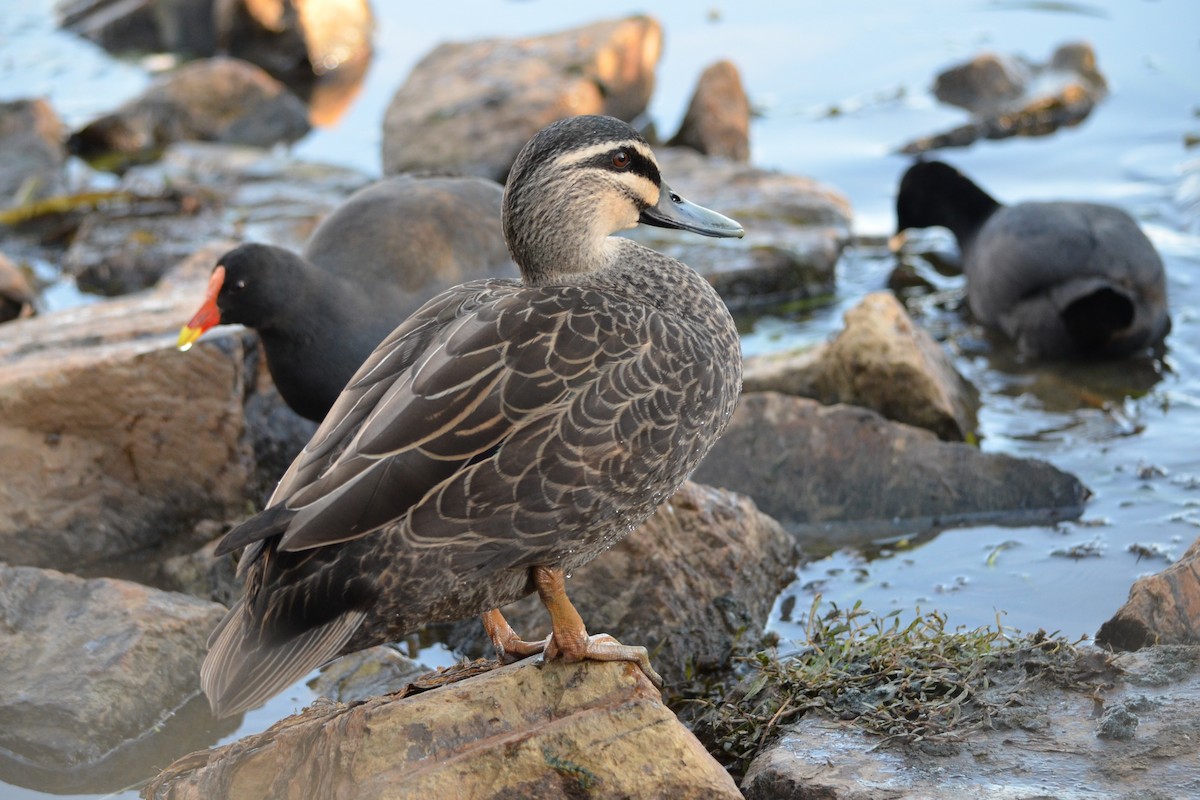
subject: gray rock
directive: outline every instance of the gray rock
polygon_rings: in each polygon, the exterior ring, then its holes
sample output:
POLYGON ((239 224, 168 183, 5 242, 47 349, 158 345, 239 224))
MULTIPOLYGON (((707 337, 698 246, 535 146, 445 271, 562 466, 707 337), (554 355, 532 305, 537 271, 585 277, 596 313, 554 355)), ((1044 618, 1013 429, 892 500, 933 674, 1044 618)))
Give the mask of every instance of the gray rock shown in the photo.
POLYGON ((308 112, 302 101, 260 68, 239 59, 219 57, 191 62, 156 80, 144 93, 110 114, 100 117, 73 134, 69 143, 73 151, 86 158, 115 160, 116 165, 149 160, 158 156, 169 143, 184 140, 219 141, 263 147, 296 140, 309 131, 308 112))
POLYGON ((836 261, 849 238, 852 213, 848 200, 838 192, 811 179, 717 159, 709 159, 688 148, 659 148, 655 153, 672 188, 686 198, 738 220, 746 230, 745 238, 697 241, 697 237, 679 231, 641 226, 626 233, 629 237, 682 260, 707 277, 731 308, 739 310, 831 295, 834 289, 836 261))
POLYGON ((1028 521, 1036 515, 1077 515, 1090 492, 1074 477, 1038 460, 983 453, 966 444, 941 442, 930 431, 888 421, 874 411, 848 406, 824 406, 811 400, 768 392, 744 394, 726 432, 692 476, 694 480, 744 493, 754 499, 760 509, 788 527, 819 535, 813 526, 855 520, 854 531, 866 536, 872 520, 885 527, 902 521, 907 531, 920 524, 932 526, 973 522, 1028 521))
MULTIPOLYGON (((150 731, 199 692, 198 672, 208 633, 225 612, 223 606, 114 579, 85 580, 53 571, 0 565, 0 668, 5 676, 5 690, 0 695, 0 750, 30 768, 63 773, 77 772, 98 764, 124 743, 150 731)), ((14 767, 6 760, 0 771, 7 773, 14 767)))
MULTIPOLYGON (((160 162, 131 169, 121 178, 120 191, 130 198, 127 202, 102 206, 86 214, 61 260, 63 268, 86 291, 114 296, 149 287, 201 250, 206 254, 189 269, 192 278, 205 281, 219 256, 243 238, 299 249, 316 226, 344 196, 368 181, 366 175, 343 168, 301 163, 252 147, 194 142, 171 145, 160 162), (207 244, 220 239, 226 247, 213 250, 207 244)), ((203 296, 202 291, 195 300, 198 307, 203 296)))
MULTIPOLYGON (((963 734, 955 744, 939 748, 893 745, 842 722, 809 713, 752 764, 741 786, 748 800, 783 800, 819 797, 831 800, 929 800, 1047 798, 1066 799, 1143 797, 1155 800, 1200 796, 1200 754, 1195 746, 1200 716, 1200 650, 1193 648, 1157 648, 1113 659, 1117 677, 1079 683, 1079 674, 1059 684, 1045 680, 1002 685, 1013 695, 1012 720, 996 719, 992 729, 963 734), (1137 703, 1138 684, 1161 673, 1168 664, 1172 677, 1160 685, 1157 705, 1139 712, 1143 719, 1134 738, 1131 726, 1117 726, 1122 734, 1108 739, 1097 736, 1096 705, 1104 703, 1106 720, 1127 716, 1129 702, 1137 703), (1037 718, 1037 725, 1020 722, 1037 718)), ((1082 668, 1103 655, 1085 648, 1080 658, 1082 668)))
MULTIPOLYGON (((668 685, 684 683, 696 672, 727 667, 740 637, 762 631, 777 593, 792 578, 799 555, 792 538, 773 520, 757 510, 747 497, 688 482, 641 527, 601 556, 573 572, 567 588, 590 633, 609 632, 624 643, 647 646, 654 666, 668 685)), ((538 639, 549 633, 548 615, 536 595, 502 609, 515 631, 529 639, 538 639)), ((450 641, 455 648, 476 656, 490 649, 478 620, 467 620, 453 626, 450 641)))
POLYGON ((216 48, 213 8, 214 0, 59 0, 55 6, 60 26, 114 53, 169 51, 199 56, 213 55, 216 48))
POLYGON ((52 106, 43 99, 0 102, 0 209, 22 202, 60 194, 65 191, 65 165, 67 154, 64 144, 65 130, 52 106))
POLYGON ((724 60, 707 67, 701 75, 680 128, 667 145, 689 147, 703 154, 741 162, 748 161, 750 153, 749 133, 750 105, 737 68, 732 62, 724 60))
POLYGON ((975 432, 979 393, 956 371, 951 360, 941 346, 912 320, 891 292, 878 292, 867 295, 861 303, 845 313, 845 327, 831 342, 806 351, 771 354, 748 359, 744 371, 744 392, 775 391, 813 398, 825 404, 844 403, 870 408, 895 421, 931 430, 944 440, 964 441, 975 432))
POLYGON ((391 100, 384 119, 382 155, 384 174, 427 170, 484 176, 503 182, 518 151, 538 130, 557 119, 578 114, 606 114, 630 121, 645 110, 654 85, 654 71, 660 55, 662 34, 659 24, 649 17, 633 17, 621 20, 606 21, 550 35, 520 39, 495 39, 441 44, 419 62, 391 100))

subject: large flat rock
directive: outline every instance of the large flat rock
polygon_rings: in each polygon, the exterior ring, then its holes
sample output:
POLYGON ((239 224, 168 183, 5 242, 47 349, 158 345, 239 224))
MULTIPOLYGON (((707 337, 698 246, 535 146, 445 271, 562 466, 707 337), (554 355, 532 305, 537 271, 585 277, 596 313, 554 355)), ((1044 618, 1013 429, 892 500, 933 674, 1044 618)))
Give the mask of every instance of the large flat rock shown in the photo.
POLYGON ((143 796, 157 800, 250 799, 318 797, 370 800, 443 797, 488 798, 636 797, 641 798, 741 798, 731 778, 663 704, 656 690, 636 666, 623 662, 540 665, 537 657, 408 697, 384 696, 355 705, 317 704, 263 732, 228 745, 179 759, 146 788, 143 796))

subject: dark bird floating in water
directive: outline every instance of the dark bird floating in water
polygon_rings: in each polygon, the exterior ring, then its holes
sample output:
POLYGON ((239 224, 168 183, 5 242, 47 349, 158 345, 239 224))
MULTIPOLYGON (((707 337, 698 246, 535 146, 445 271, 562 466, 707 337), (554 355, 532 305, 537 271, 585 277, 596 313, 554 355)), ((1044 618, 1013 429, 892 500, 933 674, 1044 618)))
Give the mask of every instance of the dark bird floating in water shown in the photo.
POLYGON ((896 204, 898 230, 942 225, 953 233, 960 248, 970 310, 982 324, 1001 330, 1014 341, 1023 354, 1039 358, 1116 357, 1160 347, 1171 327, 1162 259, 1134 220, 1123 211, 1110 206, 1080 202, 1028 202, 1007 206, 999 203, 956 169, 937 160, 915 163, 902 178, 896 204))
POLYGON ((431 300, 391 334, 358 370, 314 436, 283 477, 266 510, 229 532, 217 553, 248 547, 239 566, 246 592, 214 632, 200 678, 215 713, 225 716, 254 706, 336 656, 400 638, 426 623, 480 614, 502 660, 544 651, 546 658, 635 661, 656 682, 644 647, 626 646, 603 634, 590 637, 564 590, 564 572, 586 563, 641 524, 685 479, 724 429, 740 392, 741 348, 732 318, 712 287, 686 265, 612 233, 644 223, 721 237, 742 236, 738 223, 682 199, 663 183, 651 148, 630 126, 613 118, 588 116, 563 120, 542 130, 521 151, 511 171, 504 200, 504 232, 522 280, 480 280, 452 288, 431 300), (550 613, 552 634, 542 642, 520 641, 497 609, 536 590, 550 613))
POLYGON ((501 228, 502 186, 484 178, 419 178, 400 176, 378 182, 356 192, 326 218, 313 233, 302 256, 280 247, 248 243, 223 254, 213 271, 204 305, 180 333, 179 345, 186 349, 204 332, 219 323, 237 323, 255 329, 263 343, 270 373, 285 402, 301 416, 320 422, 355 371, 396 326, 440 290, 470 278, 515 276, 518 272, 509 259, 501 228))

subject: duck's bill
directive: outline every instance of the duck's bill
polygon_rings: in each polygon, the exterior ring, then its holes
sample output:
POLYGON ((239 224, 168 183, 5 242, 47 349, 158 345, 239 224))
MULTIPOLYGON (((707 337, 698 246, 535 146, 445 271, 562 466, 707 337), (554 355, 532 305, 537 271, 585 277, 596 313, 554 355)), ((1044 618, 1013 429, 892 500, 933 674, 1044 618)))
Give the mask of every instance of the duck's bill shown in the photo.
POLYGON ((642 211, 639 219, 641 223, 659 227, 679 229, 707 236, 725 238, 742 238, 745 231, 739 223, 719 213, 687 201, 672 190, 663 182, 658 203, 642 211))
POLYGON ((220 323, 220 313, 217 303, 217 298, 223 284, 225 271, 223 266, 217 266, 213 271, 207 289, 204 303, 187 324, 181 329, 177 343, 178 349, 186 351, 206 331, 220 323))

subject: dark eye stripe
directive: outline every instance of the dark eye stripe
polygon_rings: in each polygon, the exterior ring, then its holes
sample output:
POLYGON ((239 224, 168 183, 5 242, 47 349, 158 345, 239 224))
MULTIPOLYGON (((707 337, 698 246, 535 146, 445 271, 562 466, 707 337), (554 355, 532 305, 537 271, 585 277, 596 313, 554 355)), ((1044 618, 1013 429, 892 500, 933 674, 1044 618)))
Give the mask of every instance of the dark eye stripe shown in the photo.
POLYGON ((596 156, 589 161, 587 165, 607 170, 638 174, 650 180, 656 185, 661 184, 661 177, 656 164, 634 148, 627 147, 612 149, 596 156), (620 170, 613 163, 613 157, 620 152, 624 152, 630 159, 630 165, 620 170))

